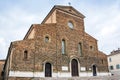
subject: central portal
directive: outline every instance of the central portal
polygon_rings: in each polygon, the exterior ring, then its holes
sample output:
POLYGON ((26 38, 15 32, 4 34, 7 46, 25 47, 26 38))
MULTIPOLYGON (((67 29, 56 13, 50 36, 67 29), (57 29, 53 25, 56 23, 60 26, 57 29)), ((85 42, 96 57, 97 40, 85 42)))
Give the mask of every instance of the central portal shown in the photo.
POLYGON ((78 67, 78 61, 75 59, 74 58, 71 62, 71 72, 72 76, 75 76, 73 77, 78 76, 79 76, 78 67))

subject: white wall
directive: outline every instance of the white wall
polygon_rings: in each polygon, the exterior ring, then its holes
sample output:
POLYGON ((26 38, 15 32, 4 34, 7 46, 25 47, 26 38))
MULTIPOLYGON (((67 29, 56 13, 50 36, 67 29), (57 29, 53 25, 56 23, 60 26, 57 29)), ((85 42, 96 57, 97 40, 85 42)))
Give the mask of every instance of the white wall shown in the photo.
POLYGON ((120 66, 120 54, 118 54, 114 55, 108 56, 108 63, 109 71, 113 74, 118 75, 120 73, 120 69, 116 69, 116 65, 119 64, 120 66), (112 70, 110 70, 110 66, 113 66, 115 68, 112 70), (109 58, 111 58, 111 62, 110 63, 109 58))

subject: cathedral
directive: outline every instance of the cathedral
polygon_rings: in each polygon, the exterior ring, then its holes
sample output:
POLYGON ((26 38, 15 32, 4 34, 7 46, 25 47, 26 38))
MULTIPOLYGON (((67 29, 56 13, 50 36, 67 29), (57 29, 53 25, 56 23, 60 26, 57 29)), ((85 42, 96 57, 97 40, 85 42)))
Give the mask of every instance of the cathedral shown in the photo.
POLYGON ((26 79, 24 80, 28 80, 31 78, 36 77, 40 78, 41 77, 76 77, 97 76, 103 76, 108 75, 108 69, 107 56, 102 52, 98 50, 97 40, 93 37, 87 33, 85 32, 84 21, 85 16, 81 13, 71 6, 69 6, 55 5, 41 23, 42 24, 32 24, 30 28, 26 34, 23 40, 11 42, 6 60, 3 71, 3 75, 2 75, 4 80, 15 80, 13 79, 20 80, 18 79, 23 80, 22 78, 26 79))

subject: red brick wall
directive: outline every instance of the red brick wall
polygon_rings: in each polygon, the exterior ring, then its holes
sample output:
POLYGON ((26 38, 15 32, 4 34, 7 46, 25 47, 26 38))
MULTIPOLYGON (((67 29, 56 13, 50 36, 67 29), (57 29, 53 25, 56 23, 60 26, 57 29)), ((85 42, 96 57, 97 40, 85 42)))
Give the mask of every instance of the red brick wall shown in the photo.
POLYGON ((99 53, 97 45, 97 40, 91 36, 86 33, 84 29, 84 22, 82 18, 75 17, 58 11, 56 13, 57 24, 38 24, 34 25, 35 31, 35 38, 33 39, 27 39, 19 41, 13 42, 13 52, 11 56, 12 56, 12 65, 10 70, 23 71, 36 71, 40 72, 44 71, 44 65, 46 62, 50 62, 52 64, 53 68, 53 72, 62 71, 61 68, 63 66, 68 66, 70 72, 70 66, 69 66, 71 59, 75 58, 76 59, 80 62, 80 66, 86 67, 87 71, 93 64, 96 64, 98 68, 98 71, 108 71, 107 66, 107 56, 106 56, 103 54, 99 53), (63 38, 66 42, 66 54, 62 55, 61 50, 61 44, 63 38), (81 55, 78 53, 78 44, 81 43, 82 43, 82 48, 83 56, 79 56, 81 55), (74 28, 72 29, 69 28, 67 24, 70 19, 74 24, 74 28), (27 50, 29 55, 27 60, 24 60, 24 51, 27 50), (49 38, 49 42, 45 43, 45 37, 48 36, 49 38), (93 46, 94 49, 92 50, 91 51, 90 46, 93 46), (100 62, 104 59, 104 63, 100 62))

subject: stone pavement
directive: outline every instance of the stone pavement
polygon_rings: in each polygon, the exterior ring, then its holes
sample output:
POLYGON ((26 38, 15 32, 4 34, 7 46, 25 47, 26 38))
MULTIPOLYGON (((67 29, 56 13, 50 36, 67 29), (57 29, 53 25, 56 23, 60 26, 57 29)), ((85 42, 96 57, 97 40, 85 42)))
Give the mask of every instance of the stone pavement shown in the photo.
POLYGON ((59 78, 61 77, 57 78, 35 78, 31 80, 120 80, 120 76, 100 76, 98 77, 80 77, 66 78, 59 78))

